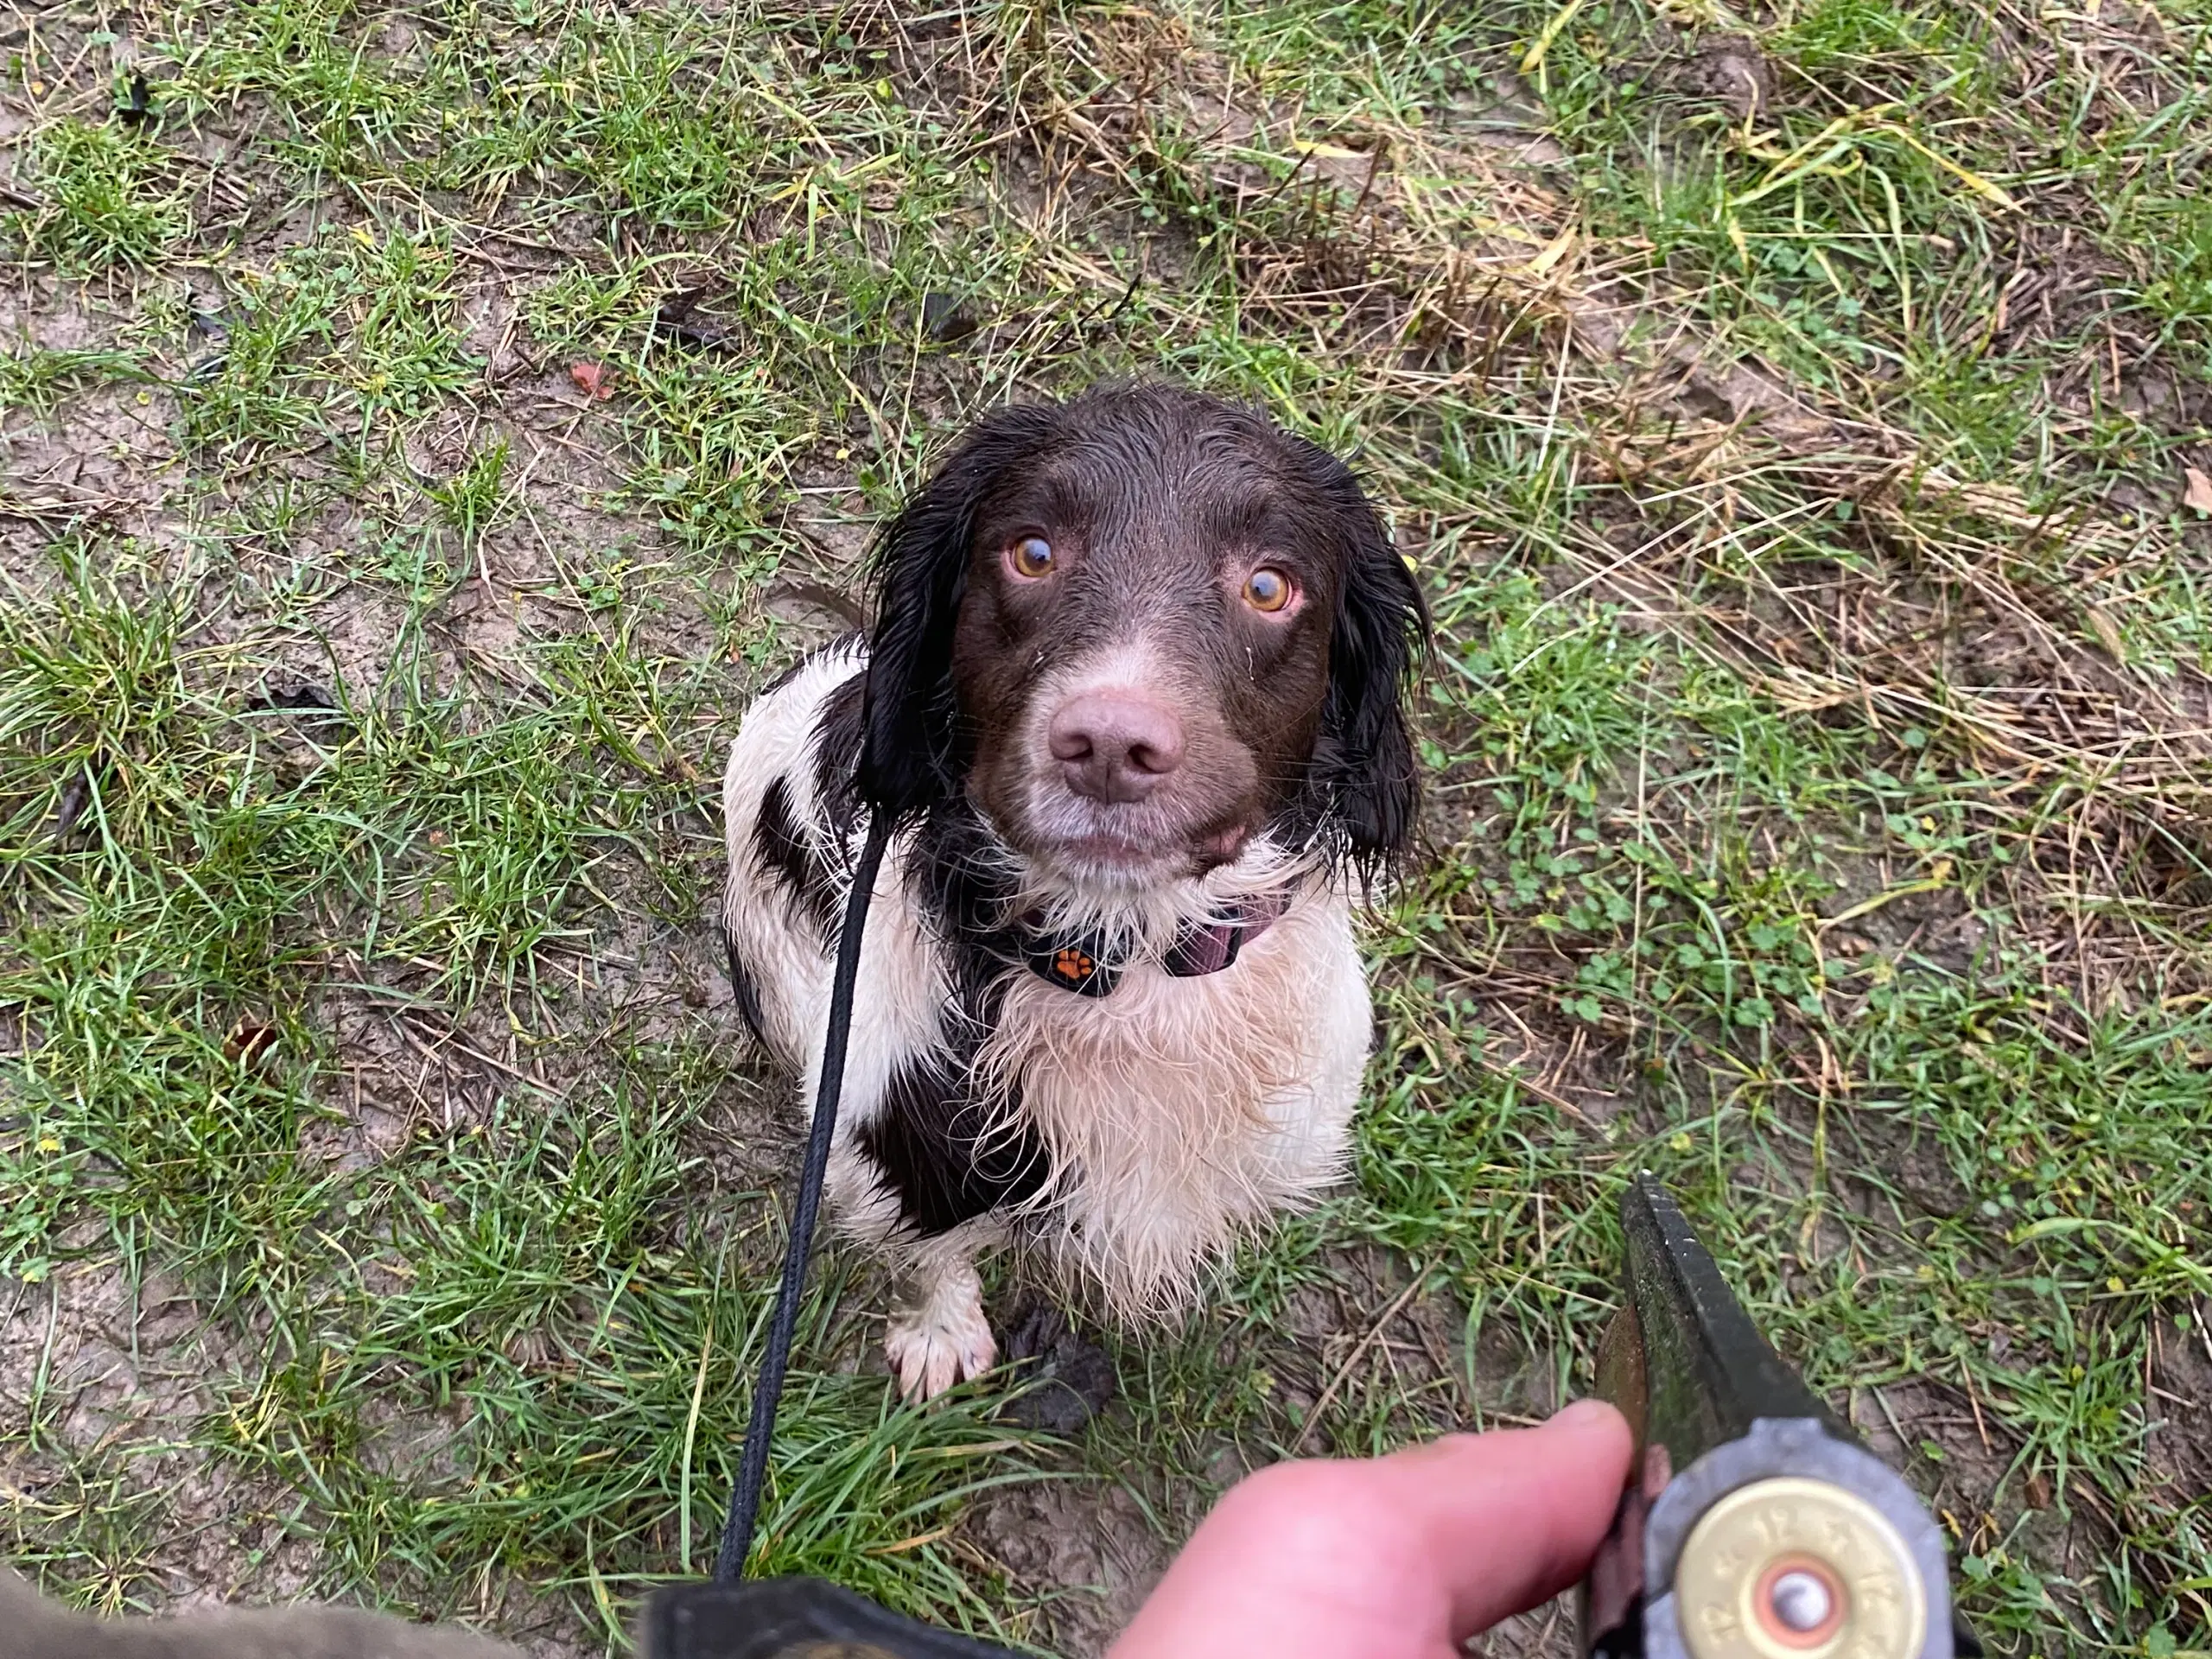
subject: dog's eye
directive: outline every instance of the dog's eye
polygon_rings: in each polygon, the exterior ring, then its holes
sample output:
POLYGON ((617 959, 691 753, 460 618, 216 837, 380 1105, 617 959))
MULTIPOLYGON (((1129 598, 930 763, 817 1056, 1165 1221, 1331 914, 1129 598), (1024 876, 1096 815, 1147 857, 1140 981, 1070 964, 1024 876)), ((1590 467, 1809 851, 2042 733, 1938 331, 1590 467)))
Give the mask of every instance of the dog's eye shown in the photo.
POLYGON ((1243 590, 1244 601, 1256 611, 1273 613, 1282 610, 1289 604, 1294 591, 1290 579, 1282 572, 1271 567, 1263 566, 1255 569, 1247 578, 1243 590))
POLYGON ((1049 575, 1053 567, 1055 556, 1052 545, 1041 537, 1030 536, 1015 542, 1008 550, 1007 559, 1014 571, 1024 578, 1035 579, 1049 575))

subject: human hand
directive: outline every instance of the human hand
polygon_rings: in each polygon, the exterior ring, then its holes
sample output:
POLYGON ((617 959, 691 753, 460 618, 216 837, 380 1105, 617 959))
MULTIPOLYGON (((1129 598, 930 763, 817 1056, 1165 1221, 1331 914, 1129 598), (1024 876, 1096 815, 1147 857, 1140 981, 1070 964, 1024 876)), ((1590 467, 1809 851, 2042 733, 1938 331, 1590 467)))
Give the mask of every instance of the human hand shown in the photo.
POLYGON ((1258 1471, 1231 1490, 1199 1528, 1108 1656, 1114 1659, 1450 1659, 1467 1638, 1503 1618, 1540 1604, 1583 1575, 1617 1509, 1631 1457, 1630 1433, 1618 1412, 1599 1401, 1573 1403, 1537 1429, 1456 1435, 1375 1460, 1293 1460, 1258 1471))

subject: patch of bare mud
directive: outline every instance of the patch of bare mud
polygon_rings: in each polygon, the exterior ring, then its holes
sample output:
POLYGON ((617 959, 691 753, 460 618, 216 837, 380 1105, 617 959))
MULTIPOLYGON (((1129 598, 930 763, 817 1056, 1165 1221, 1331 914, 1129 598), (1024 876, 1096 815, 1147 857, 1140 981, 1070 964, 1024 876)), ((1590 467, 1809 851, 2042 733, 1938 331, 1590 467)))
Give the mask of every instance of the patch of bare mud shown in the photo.
POLYGON ((1031 1639, 1067 1659, 1095 1659, 1128 1623, 1173 1559, 1173 1548, 1158 1534, 1135 1497, 1117 1484, 1094 1480, 1050 1479, 1003 1491, 979 1504, 963 1525, 963 1536, 1007 1573, 1015 1596, 1037 1608, 1031 1639))
MULTIPOLYGON (((38 1423, 36 1450, 17 1439, 0 1449, 0 1540, 29 1571, 56 1546, 68 1564, 48 1575, 45 1588, 103 1611, 171 1614, 214 1604, 275 1605, 315 1598, 324 1567, 319 1541, 297 1524, 300 1495, 283 1481, 247 1473, 202 1448, 200 1435, 221 1433, 226 1412, 242 1408, 222 1395, 222 1379, 237 1374, 238 1355, 205 1305, 165 1275, 153 1273, 134 1284, 104 1260, 60 1270, 48 1282, 0 1288, 0 1413, 15 1424, 38 1423)), ((563 1605, 487 1584, 454 1615, 499 1631, 537 1659, 581 1659, 604 1648, 563 1605)), ((364 1461, 390 1471, 451 1466, 454 1426, 443 1419, 370 1412, 364 1461)))
POLYGON ((0 1451, 0 1467, 18 1540, 73 1535, 94 1544, 69 1570, 70 1580, 100 1605, 161 1608, 209 1600, 282 1600, 302 1593, 313 1581, 317 1551, 287 1524, 297 1497, 281 1483, 246 1477, 194 1445, 193 1429, 219 1404, 209 1380, 226 1370, 232 1357, 201 1306, 163 1274, 131 1283, 105 1261, 61 1269, 43 1284, 9 1286, 7 1314, 0 1322, 0 1408, 13 1422, 40 1424, 36 1451, 15 1440, 0 1451), (147 1498, 118 1505, 122 1484, 147 1498))
POLYGON ((2200 1300, 2188 1330, 2171 1319, 2152 1326, 2145 1463, 2152 1481, 2171 1487, 2171 1499, 2177 1507, 2191 1496, 2212 1492, 2212 1328, 2208 1328, 2205 1304, 2200 1300))

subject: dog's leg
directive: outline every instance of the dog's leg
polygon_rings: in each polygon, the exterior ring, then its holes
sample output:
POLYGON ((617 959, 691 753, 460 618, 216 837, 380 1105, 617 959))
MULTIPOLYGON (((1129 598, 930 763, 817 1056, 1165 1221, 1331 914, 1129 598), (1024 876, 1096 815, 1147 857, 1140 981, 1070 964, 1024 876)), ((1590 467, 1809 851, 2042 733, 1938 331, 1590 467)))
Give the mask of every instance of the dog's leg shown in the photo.
POLYGON ((991 1369, 997 1358, 996 1344, 982 1305, 982 1284, 974 1265, 978 1240, 972 1224, 899 1253, 908 1298, 893 1312, 886 1337, 886 1352, 904 1397, 912 1402, 926 1401, 991 1369))

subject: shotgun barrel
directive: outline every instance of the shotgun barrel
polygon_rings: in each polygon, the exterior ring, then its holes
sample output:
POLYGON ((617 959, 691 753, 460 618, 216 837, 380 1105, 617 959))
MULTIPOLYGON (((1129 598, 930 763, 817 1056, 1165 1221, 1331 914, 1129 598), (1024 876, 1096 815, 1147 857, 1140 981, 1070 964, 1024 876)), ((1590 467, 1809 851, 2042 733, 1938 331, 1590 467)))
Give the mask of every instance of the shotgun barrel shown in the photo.
POLYGON ((1579 1596, 1582 1651, 1603 1659, 1979 1659, 1980 1645, 1954 1622, 1942 1533, 1918 1496, 1812 1393, 1757 1330, 1662 1184, 1647 1172, 1630 1185, 1621 1208, 1625 1245, 1624 1305, 1599 1344, 1597 1392, 1623 1410, 1637 1436, 1637 1459, 1615 1522, 1579 1596))

